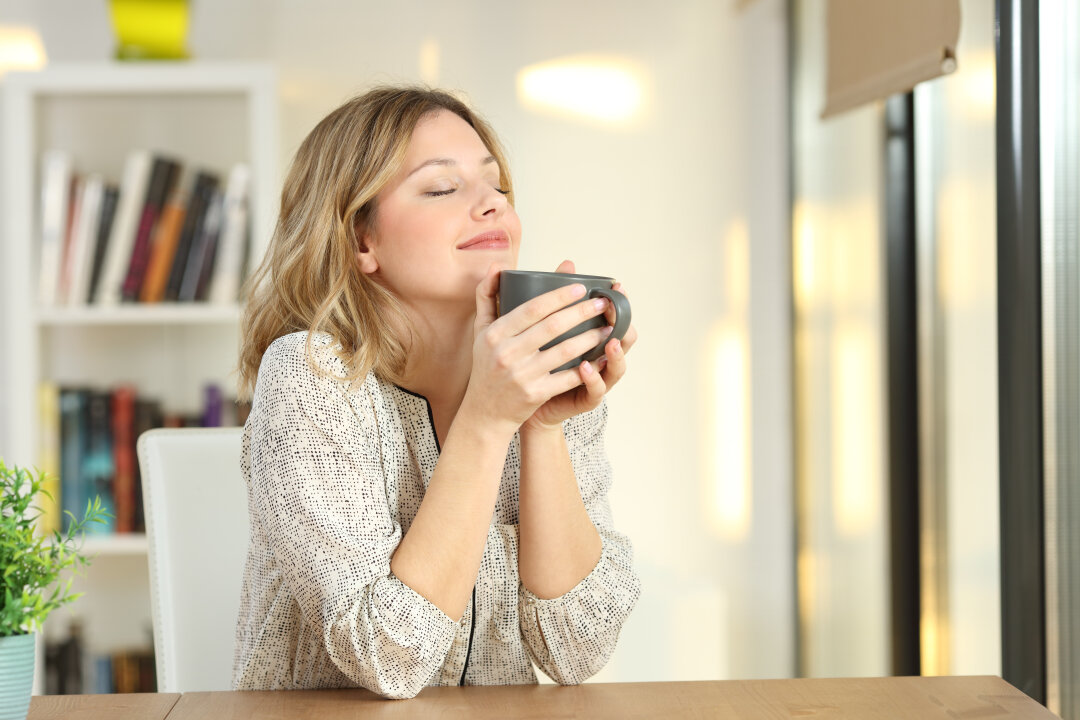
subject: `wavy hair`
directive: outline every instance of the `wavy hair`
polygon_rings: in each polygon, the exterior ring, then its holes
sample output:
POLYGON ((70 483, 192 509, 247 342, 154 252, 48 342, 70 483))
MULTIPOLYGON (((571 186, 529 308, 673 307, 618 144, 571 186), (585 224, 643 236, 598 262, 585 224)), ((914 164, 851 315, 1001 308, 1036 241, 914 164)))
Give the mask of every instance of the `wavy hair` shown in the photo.
POLYGON ((312 333, 329 333, 346 370, 343 381, 354 381, 372 371, 393 382, 400 382, 415 333, 396 296, 360 270, 356 255, 362 235, 374 222, 378 195, 402 166, 414 127, 422 118, 442 110, 453 112, 472 126, 498 163, 502 187, 510 190, 508 200, 513 203, 513 188, 502 148, 490 126, 459 99, 444 91, 415 86, 377 87, 344 103, 317 124, 300 146, 285 178, 277 223, 265 257, 245 285, 246 306, 243 313, 238 386, 242 398, 252 394, 262 356, 274 339, 296 331, 309 331, 306 352, 313 369, 312 333))

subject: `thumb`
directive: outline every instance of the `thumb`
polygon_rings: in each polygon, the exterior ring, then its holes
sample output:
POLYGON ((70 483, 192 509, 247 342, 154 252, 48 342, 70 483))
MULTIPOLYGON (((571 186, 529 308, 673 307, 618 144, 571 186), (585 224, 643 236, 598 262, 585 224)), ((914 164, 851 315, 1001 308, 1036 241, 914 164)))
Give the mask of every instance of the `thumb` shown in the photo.
POLYGON ((478 285, 476 289, 476 329, 478 330, 491 324, 497 317, 497 297, 499 285, 499 274, 501 270, 498 264, 491 264, 485 276, 478 285))
POLYGON ((560 263, 555 272, 564 273, 574 274, 576 272, 575 265, 571 260, 565 260, 560 263))

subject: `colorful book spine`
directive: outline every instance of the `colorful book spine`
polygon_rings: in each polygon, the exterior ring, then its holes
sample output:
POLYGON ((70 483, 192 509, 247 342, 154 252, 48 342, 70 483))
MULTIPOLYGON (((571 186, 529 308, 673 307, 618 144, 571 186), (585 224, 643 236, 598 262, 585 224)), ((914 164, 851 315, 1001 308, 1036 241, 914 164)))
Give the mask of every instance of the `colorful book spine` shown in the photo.
POLYGON ((134 301, 138 298, 153 249, 152 245, 153 233, 167 199, 173 190, 180 167, 179 162, 158 155, 154 160, 150 178, 150 183, 144 203, 126 276, 122 288, 122 298, 126 301, 134 301))
POLYGON ((61 507, 64 514, 63 529, 70 527, 71 515, 81 518, 86 509, 87 499, 82 478, 83 459, 86 454, 87 430, 87 390, 73 388, 65 388, 60 390, 60 412, 61 428, 60 461, 61 507))
POLYGON ((121 386, 114 390, 112 397, 112 420, 114 467, 113 491, 116 509, 116 532, 129 533, 135 531, 136 473, 137 460, 136 455, 134 433, 136 394, 134 388, 127 386, 121 386))
POLYGON ((126 160, 115 213, 109 235, 102 271, 94 302, 103 305, 118 305, 122 298, 122 289, 127 273, 144 202, 149 184, 152 161, 151 153, 144 151, 136 151, 129 154, 126 160))
POLYGON ((39 446, 39 454, 38 469, 46 475, 44 489, 47 494, 39 503, 40 516, 38 522, 38 526, 42 534, 49 535, 61 529, 62 525, 60 475, 61 470, 60 449, 60 389, 54 382, 42 382, 38 388, 39 446))
POLYGON ((244 278, 244 265, 249 239, 249 215, 248 204, 250 180, 250 171, 246 164, 236 164, 230 172, 223 201, 223 222, 216 260, 213 267, 207 298, 212 304, 230 304, 238 301, 241 284, 244 278))
POLYGON ((108 515, 103 523, 94 523, 86 528, 87 534, 105 534, 115 532, 116 526, 116 510, 113 495, 113 482, 115 471, 113 452, 112 428, 110 423, 111 411, 111 392, 91 391, 87 395, 86 453, 83 458, 81 475, 86 497, 90 499, 99 498, 102 507, 108 515))
POLYGON ((106 185, 103 193, 100 218, 95 243, 90 281, 85 302, 93 303, 98 295, 98 291, 107 253, 108 244, 118 202, 119 190, 115 185, 106 185))
POLYGON ((39 256, 38 303, 47 308, 56 304, 66 230, 68 225, 72 161, 68 153, 57 150, 45 151, 42 162, 41 211, 41 230, 39 256))

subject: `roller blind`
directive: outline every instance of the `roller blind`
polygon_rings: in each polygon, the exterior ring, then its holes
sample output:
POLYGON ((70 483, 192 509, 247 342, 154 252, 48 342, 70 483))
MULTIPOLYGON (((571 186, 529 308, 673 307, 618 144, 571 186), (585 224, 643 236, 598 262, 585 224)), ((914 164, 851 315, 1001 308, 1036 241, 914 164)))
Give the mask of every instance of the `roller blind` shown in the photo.
POLYGON ((959 0, 828 0, 827 16, 827 74, 825 107, 821 116, 825 118, 898 92, 906 92, 920 82, 952 72, 956 68, 955 52, 960 23, 959 0))

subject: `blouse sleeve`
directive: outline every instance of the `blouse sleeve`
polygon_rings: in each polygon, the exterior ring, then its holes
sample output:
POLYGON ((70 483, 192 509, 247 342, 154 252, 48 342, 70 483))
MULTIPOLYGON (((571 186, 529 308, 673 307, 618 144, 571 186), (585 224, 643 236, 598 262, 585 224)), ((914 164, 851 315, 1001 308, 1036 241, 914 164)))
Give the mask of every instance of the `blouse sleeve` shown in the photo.
POLYGON ((249 421, 251 513, 265 529, 270 550, 308 626, 320 630, 328 657, 350 681, 387 697, 404 698, 415 696, 441 668, 457 630, 456 622, 392 574, 389 561, 403 534, 390 512, 381 466, 377 428, 371 406, 354 408, 341 382, 318 374, 309 366, 302 342, 273 344, 263 359, 249 421))
POLYGON ((584 681, 604 667, 614 649, 622 626, 632 610, 640 593, 640 582, 633 569, 632 547, 628 538, 614 530, 607 495, 613 478, 603 445, 604 431, 607 419, 607 405, 603 402, 598 408, 564 422, 564 431, 573 467, 587 511, 602 540, 602 553, 597 565, 579 584, 558 598, 541 599, 523 586, 519 585, 519 615, 522 635, 533 661, 554 681, 561 684, 576 684, 584 681))

